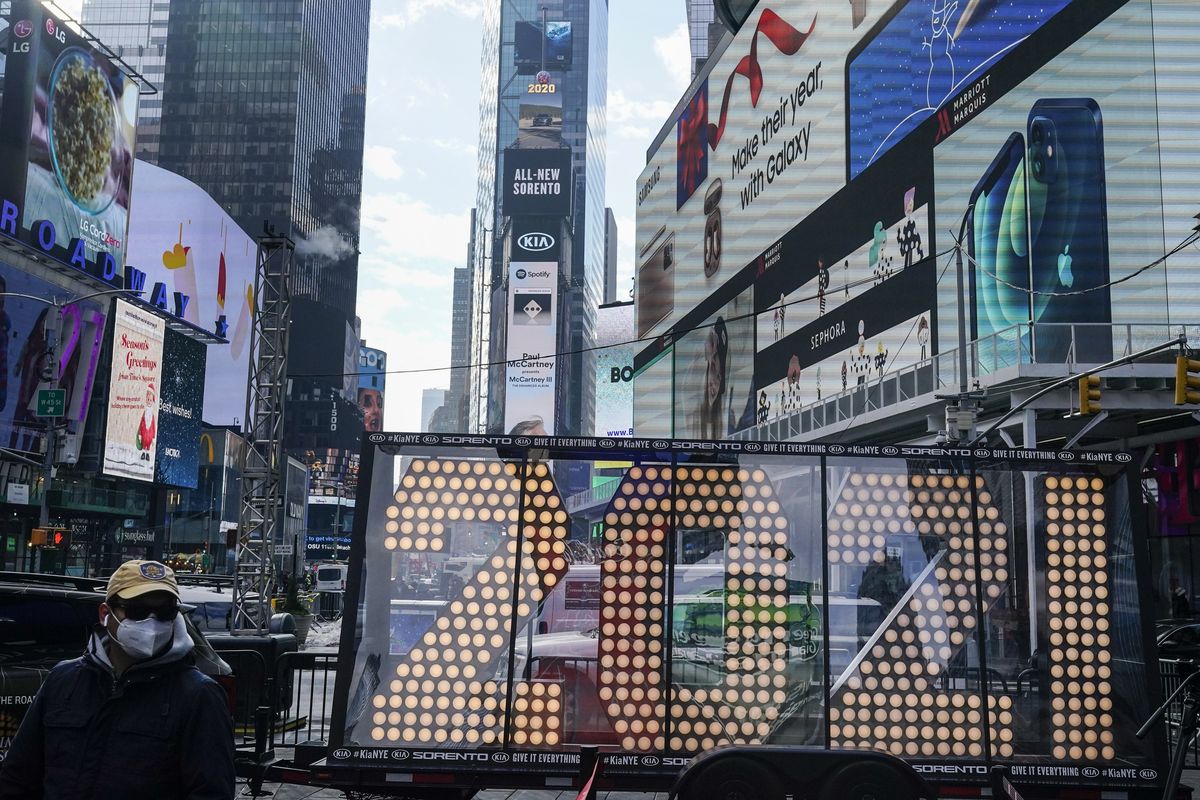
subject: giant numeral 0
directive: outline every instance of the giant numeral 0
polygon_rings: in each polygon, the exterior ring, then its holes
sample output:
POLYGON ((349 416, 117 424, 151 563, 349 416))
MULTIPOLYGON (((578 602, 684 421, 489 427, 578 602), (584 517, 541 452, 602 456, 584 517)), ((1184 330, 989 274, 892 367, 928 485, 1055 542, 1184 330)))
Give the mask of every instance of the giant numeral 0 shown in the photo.
POLYGON ((443 552, 448 525, 459 521, 500 523, 505 531, 495 552, 438 614, 433 625, 395 667, 395 675, 373 699, 372 740, 416 744, 459 744, 493 746, 552 746, 561 743, 563 728, 562 685, 547 681, 514 682, 510 709, 505 682, 493 680, 509 647, 512 632, 529 623, 543 597, 566 575, 567 513, 546 465, 420 458, 411 461, 386 516, 384 547, 391 552, 443 552), (506 717, 511 723, 506 741, 506 717))
POLYGON ((671 687, 669 695, 672 725, 669 742, 671 752, 696 752, 727 743, 759 743, 767 737, 786 697, 788 577, 788 523, 763 469, 649 466, 630 468, 607 510, 604 521, 605 557, 601 567, 602 585, 599 692, 625 751, 663 750, 667 743, 664 641, 668 534, 674 529, 707 528, 727 531, 724 675, 716 686, 698 689, 671 687))

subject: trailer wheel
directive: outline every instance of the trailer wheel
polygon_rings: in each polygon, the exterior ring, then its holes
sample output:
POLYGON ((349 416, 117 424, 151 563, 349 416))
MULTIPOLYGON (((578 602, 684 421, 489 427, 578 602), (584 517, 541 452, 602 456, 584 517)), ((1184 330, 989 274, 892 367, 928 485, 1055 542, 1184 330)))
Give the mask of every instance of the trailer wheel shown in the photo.
POLYGON ((679 796, 679 800, 782 800, 784 796, 783 786, 770 768, 766 765, 747 758, 729 758, 717 761, 697 774, 693 780, 689 781, 688 786, 679 796))
POLYGON ((823 800, 917 800, 917 796, 904 779, 893 770, 885 766, 877 764, 854 764, 842 768, 833 774, 825 783, 819 796, 823 800))

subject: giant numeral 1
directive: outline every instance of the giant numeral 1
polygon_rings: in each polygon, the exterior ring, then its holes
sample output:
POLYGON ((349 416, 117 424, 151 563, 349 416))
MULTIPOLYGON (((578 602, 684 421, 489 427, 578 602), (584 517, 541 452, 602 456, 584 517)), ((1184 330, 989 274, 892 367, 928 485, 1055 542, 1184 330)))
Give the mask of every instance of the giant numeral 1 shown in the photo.
POLYGON ((419 458, 409 464, 387 514, 383 544, 388 551, 435 554, 444 550, 449 525, 458 521, 504 525, 504 533, 495 552, 446 605, 416 645, 397 664, 393 675, 373 698, 371 738, 376 741, 436 745, 513 746, 554 746, 561 743, 563 732, 563 701, 561 684, 547 681, 514 681, 510 707, 506 683, 494 679, 509 648, 512 632, 530 623, 541 600, 566 574, 567 513, 546 464, 419 458))

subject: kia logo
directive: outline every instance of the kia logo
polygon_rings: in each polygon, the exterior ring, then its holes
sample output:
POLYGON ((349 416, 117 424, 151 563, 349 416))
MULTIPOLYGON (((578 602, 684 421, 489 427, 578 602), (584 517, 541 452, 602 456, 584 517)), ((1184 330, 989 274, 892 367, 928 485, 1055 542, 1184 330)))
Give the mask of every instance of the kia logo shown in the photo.
POLYGON ((13 27, 14 32, 17 37, 24 39, 31 35, 33 28, 32 22, 28 20, 19 20, 13 27))
POLYGON ((641 760, 643 766, 650 767, 657 767, 661 763, 659 757, 651 755, 643 756, 641 760))
POLYGON ((756 442, 749 442, 745 444, 745 450, 749 452, 758 452, 761 450, 761 446, 756 442))
POLYGON ((439 437, 435 435, 430 434, 422 437, 422 441, 426 444, 436 444, 440 442, 439 437))
POLYGON ((333 757, 340 760, 349 759, 351 756, 351 750, 344 748, 340 748, 333 751, 333 757))
POLYGON ((524 437, 518 437, 514 440, 514 444, 518 446, 524 447, 529 446, 532 442, 530 438, 524 437))
POLYGON ((516 278, 522 280, 527 277, 527 272, 523 269, 518 269, 515 274, 516 278))
POLYGON ((510 754, 503 752, 496 752, 492 754, 492 761, 496 763, 508 763, 510 760, 510 754))
POLYGON ((899 454, 899 449, 893 446, 885 446, 882 451, 884 455, 894 456, 899 454))
POLYGON ((840 455, 846 453, 846 448, 841 445, 834 444, 828 447, 828 452, 835 455, 840 455))
POLYGON ((1157 778, 1157 773, 1155 769, 1145 768, 1139 771, 1139 777, 1145 780, 1153 780, 1157 778))
POLYGON ((1116 461, 1120 463, 1130 463, 1132 460, 1132 456, 1127 453, 1118 453, 1116 456, 1116 461))
POLYGON ((395 760, 407 760, 411 758, 411 752, 403 749, 392 750, 391 756, 395 760))
POLYGON ((1076 456, 1073 452, 1068 451, 1064 451, 1059 453, 1060 460, 1067 461, 1071 461, 1075 460, 1076 456))
POLYGON ((369 440, 372 443, 376 443, 376 444, 384 442, 385 438, 383 434, 376 433, 370 435, 369 440))
POLYGON ((1081 771, 1082 776, 1086 778, 1097 778, 1100 774, 1100 770, 1095 767, 1084 767, 1081 771))
POLYGON ((975 457, 982 459, 986 459, 991 457, 991 451, 986 449, 978 449, 974 451, 975 457))
POLYGON ((518 244, 522 249, 532 252, 541 252, 549 250, 553 248, 555 244, 555 240, 553 236, 549 234, 538 232, 531 232, 523 235, 518 238, 518 244))

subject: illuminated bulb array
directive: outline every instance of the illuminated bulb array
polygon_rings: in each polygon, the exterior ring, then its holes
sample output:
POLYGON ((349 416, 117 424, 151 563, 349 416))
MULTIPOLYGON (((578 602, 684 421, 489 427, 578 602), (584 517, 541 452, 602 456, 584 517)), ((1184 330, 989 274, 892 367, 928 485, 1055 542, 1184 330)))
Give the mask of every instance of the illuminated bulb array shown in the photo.
POLYGON ((1050 688, 1053 735, 1053 757, 1064 760, 1110 760, 1115 757, 1112 708, 1110 610, 1105 482, 1096 476, 1046 476, 1040 484, 1046 551, 1046 583, 1050 654, 1050 688))
POLYGON ((937 537, 943 548, 931 575, 910 587, 902 609, 864 655, 830 706, 831 738, 834 747, 881 749, 898 756, 982 756, 984 723, 989 724, 993 754, 1004 756, 1013 754, 1011 701, 1005 697, 989 699, 988 715, 983 714, 979 694, 936 691, 933 683, 968 640, 977 626, 976 580, 984 592, 978 603, 983 614, 1004 592, 1009 576, 1008 529, 982 477, 944 475, 862 474, 850 474, 830 512, 828 545, 830 565, 862 566, 885 561, 887 536, 904 533, 937 537), (977 538, 974 521, 975 512, 979 521, 977 538))
POLYGON ((764 471, 719 467, 636 467, 628 473, 606 513, 606 549, 603 579, 600 695, 626 750, 662 750, 666 742, 663 727, 665 713, 662 647, 666 565, 666 531, 673 523, 678 529, 713 528, 726 531, 725 676, 719 685, 705 689, 671 689, 671 752, 699 752, 724 743, 759 743, 767 736, 786 696, 788 523, 764 471))
MULTIPOLYGON (((492 680, 510 643, 515 612, 517 630, 530 622, 541 599, 565 576, 569 518, 546 465, 473 461, 418 459, 411 462, 386 516, 384 546, 386 550, 439 552, 444 548, 445 521, 489 521, 508 525, 495 553, 478 569, 456 598, 448 603, 421 638, 395 668, 395 676, 374 699, 374 741, 428 744, 504 745, 505 714, 509 711, 504 684, 492 680)), ((550 746, 562 743, 562 688, 555 683, 515 683, 510 745, 550 746)))

